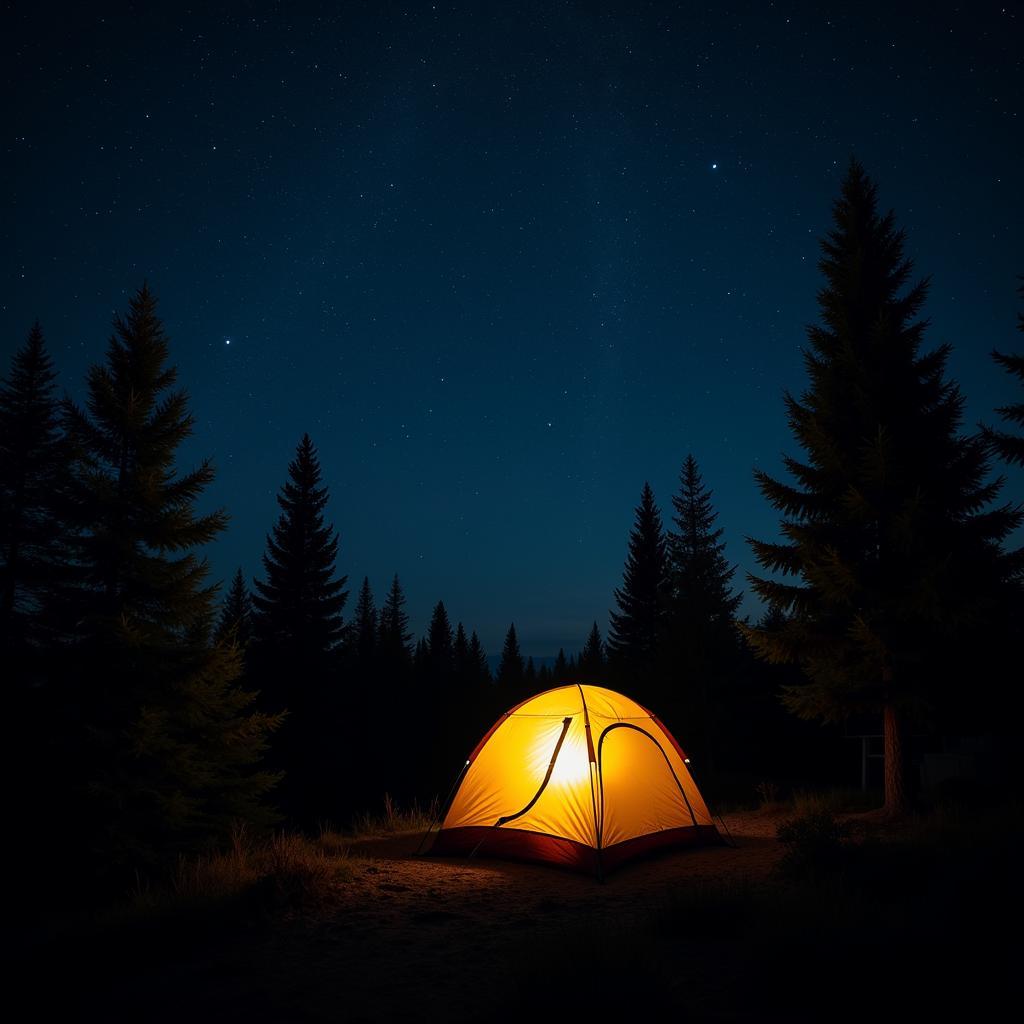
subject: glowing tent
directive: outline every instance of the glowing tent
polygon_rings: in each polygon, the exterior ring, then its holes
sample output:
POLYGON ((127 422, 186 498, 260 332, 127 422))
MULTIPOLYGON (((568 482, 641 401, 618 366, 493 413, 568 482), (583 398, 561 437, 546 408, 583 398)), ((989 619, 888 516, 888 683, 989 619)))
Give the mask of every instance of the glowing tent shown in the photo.
POLYGON ((465 764, 462 778, 431 851, 436 854, 474 853, 555 863, 599 874, 630 858, 659 847, 721 842, 707 808, 689 772, 683 750, 662 723, 641 705, 614 691, 591 685, 566 685, 535 696, 506 712, 480 742, 465 764))

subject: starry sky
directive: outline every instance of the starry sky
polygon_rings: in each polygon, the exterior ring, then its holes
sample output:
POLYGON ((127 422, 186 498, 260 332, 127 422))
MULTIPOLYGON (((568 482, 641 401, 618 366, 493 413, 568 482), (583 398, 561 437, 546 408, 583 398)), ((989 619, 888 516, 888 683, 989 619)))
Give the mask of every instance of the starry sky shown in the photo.
POLYGON ((1011 399, 1013 384, 986 354, 1016 347, 1022 204, 1021 8, 1014 3, 928 4, 749 3, 378 3, 234 5, 234 14, 168 4, 63 6, 17 5, 4 11, 0 337, 4 368, 38 316, 68 392, 80 397, 86 366, 102 358, 112 316, 145 279, 155 291, 197 422, 180 464, 212 456, 218 475, 203 504, 228 508, 231 527, 208 554, 217 578, 256 573, 287 465, 304 430, 318 445, 340 542, 339 566, 353 587, 367 574, 379 599, 397 570, 418 633, 438 598, 496 654, 513 619, 525 653, 542 656, 580 648, 593 619, 605 630, 635 505, 647 479, 666 514, 685 454, 693 452, 713 493, 738 581, 754 564, 743 538, 774 536, 778 519, 753 485, 752 468, 779 469, 781 452, 796 452, 783 418, 782 391, 802 389, 804 326, 816 318, 818 241, 851 154, 880 182, 882 205, 895 209, 919 273, 931 275, 929 342, 954 345, 950 368, 966 393, 968 427, 1011 399))

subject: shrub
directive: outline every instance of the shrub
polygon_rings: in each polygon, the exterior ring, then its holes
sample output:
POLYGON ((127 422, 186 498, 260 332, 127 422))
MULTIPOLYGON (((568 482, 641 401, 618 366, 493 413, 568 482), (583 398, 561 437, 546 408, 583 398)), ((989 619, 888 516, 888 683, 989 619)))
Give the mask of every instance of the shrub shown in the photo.
POLYGON ((787 848, 779 866, 782 872, 793 877, 805 877, 828 873, 844 866, 850 846, 850 826, 836 820, 830 810, 816 809, 782 823, 777 827, 777 838, 787 848))

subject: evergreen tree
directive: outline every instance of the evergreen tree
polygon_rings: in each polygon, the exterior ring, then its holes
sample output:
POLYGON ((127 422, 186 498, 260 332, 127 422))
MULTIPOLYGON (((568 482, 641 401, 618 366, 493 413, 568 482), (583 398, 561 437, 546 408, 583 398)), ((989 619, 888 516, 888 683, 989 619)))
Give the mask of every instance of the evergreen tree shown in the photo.
POLYGON ((457 687, 461 690, 469 689, 474 683, 471 668, 469 642, 463 625, 461 621, 457 624, 453 652, 453 674, 457 687))
POLYGON ((476 631, 472 631, 469 643, 469 661, 472 668, 475 685, 481 686, 492 683, 491 675, 486 656, 478 637, 476 631))
POLYGON ((497 674, 497 683, 502 692, 507 695, 503 698, 507 702, 510 698, 518 700, 524 689, 524 663, 520 651, 515 627, 513 622, 507 631, 497 674))
POLYGON ((263 560, 265 579, 255 581, 251 671, 267 707, 274 710, 288 709, 289 716, 274 752, 286 774, 282 789, 282 803, 295 821, 308 823, 338 807, 345 794, 329 781, 339 752, 336 738, 344 702, 341 691, 339 645, 344 635, 342 610, 347 599, 346 576, 336 576, 338 535, 324 517, 329 492, 321 484, 321 469, 315 448, 307 433, 303 437, 288 468, 288 477, 277 498, 281 513, 269 536, 263 560))
POLYGON ((32 328, 23 347, 14 356, 9 376, 0 383, 0 658, 13 678, 23 678, 30 650, 44 644, 54 625, 45 621, 54 586, 61 577, 68 553, 63 542, 66 529, 60 515, 59 500, 64 491, 69 467, 68 448, 60 432, 59 409, 54 393, 56 377, 38 321, 32 328))
POLYGON ((89 370, 86 411, 68 403, 65 412, 78 457, 74 478, 78 531, 77 633, 68 667, 68 696, 83 744, 71 753, 83 787, 77 802, 83 819, 67 827, 82 829, 103 867, 147 864, 226 835, 234 821, 268 822, 260 801, 276 778, 257 767, 276 719, 252 711, 253 696, 238 687, 239 652, 210 642, 214 588, 206 584, 208 566, 195 552, 225 528, 224 512, 196 515, 195 503, 214 475, 208 461, 180 476, 174 466, 177 447, 193 432, 185 391, 176 389, 176 369, 167 365, 168 343, 151 292, 144 286, 132 299, 127 317, 116 317, 105 363, 89 370))
MULTIPOLYGON (((1024 433, 1011 433, 1007 431, 984 428, 983 432, 995 452, 1008 463, 1024 466, 1024 433)), ((1005 354, 994 350, 991 357, 1004 369, 1024 384, 1024 354, 1005 354)), ((1019 430, 1024 428, 1024 400, 996 410, 1004 420, 1015 425, 1019 430)), ((1018 315, 1018 330, 1024 333, 1024 313, 1018 315)), ((1024 299, 1024 284, 1018 290, 1024 299)))
POLYGON ((604 646, 599 629, 595 621, 579 656, 578 663, 581 681, 593 684, 600 684, 605 682, 606 667, 604 646))
MULTIPOLYGON (((266 580, 256 580, 253 601, 256 613, 255 630, 261 656, 295 667, 313 668, 318 678, 299 679, 298 686, 318 686, 344 633, 342 611, 348 595, 344 588, 347 577, 336 577, 338 537, 332 526, 323 520, 328 497, 327 489, 321 486, 321 471, 318 456, 308 433, 299 442, 294 460, 288 465, 288 477, 277 498, 281 513, 267 540, 267 549, 262 559, 266 580)), ((285 683, 288 697, 295 698, 294 676, 285 683)))
POLYGON ((378 617, 368 577, 364 577, 353 616, 352 639, 355 656, 361 672, 365 672, 371 668, 376 654, 378 634, 378 617))
POLYGON ((669 589, 667 552, 661 517, 649 484, 645 482, 629 539, 622 587, 614 591, 618 611, 611 612, 607 650, 616 677, 646 699, 658 694, 657 682, 654 677, 665 628, 669 589))
POLYGON ((727 724, 721 721, 727 700, 730 679, 736 673, 739 647, 735 614, 742 596, 732 592, 731 581, 736 569, 726 562, 722 528, 714 526, 718 515, 713 508, 711 492, 705 487, 694 456, 689 453, 681 470, 680 491, 673 499, 675 529, 668 534, 669 576, 669 600, 667 641, 665 654, 666 676, 678 680, 677 688, 666 696, 665 716, 671 721, 686 722, 689 752, 705 766, 705 779, 715 770, 714 754, 719 734, 727 724))
POLYGON ((552 688, 553 686, 551 669, 546 664, 542 664, 537 671, 537 686, 538 692, 542 692, 552 688))
POLYGON ((245 582, 241 567, 236 572, 222 606, 215 637, 218 642, 234 644, 243 652, 252 638, 252 620, 253 612, 251 596, 245 582))
POLYGON ((527 659, 524 675, 524 691, 529 694, 537 693, 537 671, 531 655, 527 659))
POLYGON ((569 681, 569 669, 565 654, 564 649, 560 647, 552 671, 552 679, 557 686, 569 681))
POLYGON ((393 671, 406 667, 411 663, 412 651, 412 635, 408 628, 409 620, 404 608, 406 600, 396 572, 379 618, 378 650, 380 654, 393 671))
POLYGON ((451 684, 454 665, 454 648, 452 631, 446 609, 442 601, 439 601, 434 609, 428 629, 426 668, 428 684, 432 687, 445 687, 451 684))
POLYGON ((862 709, 882 714, 885 738, 885 807, 887 814, 902 814, 909 802, 906 719, 909 711, 935 697, 934 682, 942 677, 943 659, 955 657, 965 627, 996 609, 1010 566, 997 545, 1022 520, 1019 508, 987 510, 1000 484, 984 482, 988 468, 983 440, 959 436, 963 400, 955 383, 944 379, 949 347, 920 353, 926 322, 915 319, 926 297, 925 281, 903 290, 913 271, 892 213, 878 215, 876 185, 852 162, 833 210, 834 227, 822 244, 821 324, 809 328, 805 363, 811 384, 799 399, 786 395, 788 421, 806 460, 784 459, 794 483, 779 482, 760 470, 755 474, 763 494, 783 514, 781 542, 750 541, 762 567, 797 580, 750 577, 758 595, 788 615, 780 629, 745 629, 757 653, 773 662, 799 662, 807 681, 786 691, 788 706, 800 716, 830 720, 862 709))
POLYGON ((413 658, 413 667, 415 676, 421 680, 425 678, 428 672, 429 658, 429 646, 425 637, 420 637, 416 643, 413 658))

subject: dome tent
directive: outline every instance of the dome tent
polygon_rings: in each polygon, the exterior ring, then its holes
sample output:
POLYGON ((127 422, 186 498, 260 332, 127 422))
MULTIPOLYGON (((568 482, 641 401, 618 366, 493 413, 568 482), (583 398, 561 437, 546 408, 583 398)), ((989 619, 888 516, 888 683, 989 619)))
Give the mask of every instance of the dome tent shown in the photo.
POLYGON ((446 813, 431 852, 439 855, 479 852, 486 855, 547 862, 601 874, 628 859, 657 848, 722 842, 706 805, 691 777, 683 750, 662 723, 641 705, 612 690, 590 685, 565 685, 534 696, 506 712, 482 739, 464 765, 461 781, 446 813))

